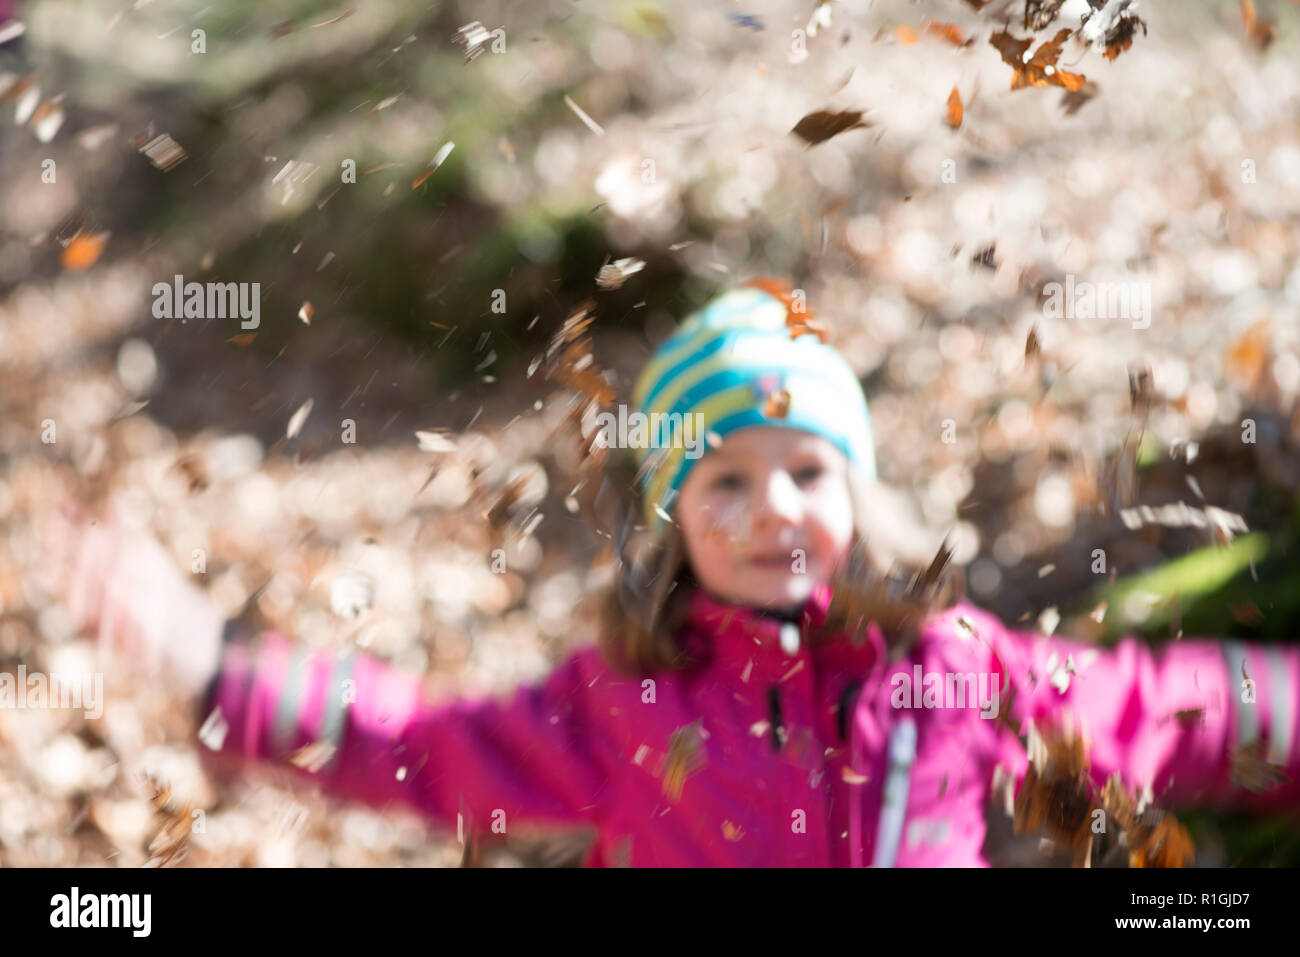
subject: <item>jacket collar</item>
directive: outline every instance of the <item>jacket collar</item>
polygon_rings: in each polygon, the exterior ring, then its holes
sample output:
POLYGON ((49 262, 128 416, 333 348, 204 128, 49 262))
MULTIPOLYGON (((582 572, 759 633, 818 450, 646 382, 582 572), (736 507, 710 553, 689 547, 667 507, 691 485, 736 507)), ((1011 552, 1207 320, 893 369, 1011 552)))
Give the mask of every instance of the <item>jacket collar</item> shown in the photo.
POLYGON ((795 617, 786 616, 751 606, 725 601, 697 585, 690 599, 687 622, 686 648, 697 661, 736 675, 743 682, 777 683, 796 674, 799 667, 813 667, 812 657, 837 664, 856 663, 856 670, 883 660, 883 637, 878 626, 872 621, 867 628, 867 640, 855 645, 844 635, 823 635, 834 590, 828 583, 818 583, 795 617), (782 629, 792 625, 798 630, 798 648, 791 654, 788 634, 783 648, 782 629))

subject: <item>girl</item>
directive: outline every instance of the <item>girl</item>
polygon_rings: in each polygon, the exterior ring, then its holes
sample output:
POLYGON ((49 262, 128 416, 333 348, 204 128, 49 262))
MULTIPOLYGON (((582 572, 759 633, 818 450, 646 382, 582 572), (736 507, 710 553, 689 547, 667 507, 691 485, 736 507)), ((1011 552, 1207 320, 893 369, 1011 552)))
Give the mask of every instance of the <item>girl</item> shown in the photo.
POLYGON ((297 773, 316 776, 331 792, 371 803, 406 802, 449 827, 464 823, 501 832, 517 821, 595 827, 590 866, 986 866, 984 813, 999 766, 1016 782, 1026 777, 1027 757, 1015 732, 1032 721, 1075 718, 1087 738, 1094 784, 1117 772, 1125 786, 1168 802, 1233 800, 1248 807, 1295 805, 1300 650, 1186 639, 1156 652, 1130 638, 1112 650, 1011 629, 966 601, 924 618, 905 649, 874 619, 858 637, 833 623, 831 583, 866 536, 865 496, 876 476, 868 407, 854 372, 771 281, 731 289, 691 317, 656 352, 636 383, 635 405, 643 414, 678 413, 709 439, 695 456, 678 431, 652 434, 637 450, 645 525, 657 536, 654 562, 623 562, 609 596, 599 646, 577 651, 543 682, 519 688, 512 699, 424 703, 417 682, 365 654, 315 655, 278 633, 233 636, 197 588, 182 578, 158 545, 108 527, 78 531, 69 591, 77 620, 110 644, 160 659, 197 696, 205 748, 232 760, 282 760, 307 748, 318 758, 297 773), (126 600, 129 576, 150 584, 161 605, 152 616, 126 600))

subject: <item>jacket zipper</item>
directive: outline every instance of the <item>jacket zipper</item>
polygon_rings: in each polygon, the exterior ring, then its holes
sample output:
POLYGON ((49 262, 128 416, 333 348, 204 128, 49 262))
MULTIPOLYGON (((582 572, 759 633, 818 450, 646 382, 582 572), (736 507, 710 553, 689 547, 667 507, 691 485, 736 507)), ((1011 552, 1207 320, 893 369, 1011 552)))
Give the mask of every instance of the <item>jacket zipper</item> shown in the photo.
POLYGON ((772 744, 773 750, 780 750, 784 742, 784 729, 782 721, 781 709, 778 686, 772 685, 768 691, 769 716, 772 732, 772 744))
POLYGON ((897 857, 898 847, 901 840, 910 784, 911 769, 916 756, 917 730, 912 718, 904 718, 891 729, 888 747, 889 768, 882 791, 882 804, 878 825, 873 867, 894 867, 897 857))

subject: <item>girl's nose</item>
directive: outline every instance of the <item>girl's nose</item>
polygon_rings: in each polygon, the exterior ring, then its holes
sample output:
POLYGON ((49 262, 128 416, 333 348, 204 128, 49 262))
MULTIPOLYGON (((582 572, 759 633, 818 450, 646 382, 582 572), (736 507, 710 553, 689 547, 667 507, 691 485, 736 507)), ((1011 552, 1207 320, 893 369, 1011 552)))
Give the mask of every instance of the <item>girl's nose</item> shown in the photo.
POLYGON ((786 522, 794 525, 800 520, 801 508, 800 493, 792 479, 784 470, 777 469, 771 472, 762 486, 759 513, 759 525, 769 522, 786 522))

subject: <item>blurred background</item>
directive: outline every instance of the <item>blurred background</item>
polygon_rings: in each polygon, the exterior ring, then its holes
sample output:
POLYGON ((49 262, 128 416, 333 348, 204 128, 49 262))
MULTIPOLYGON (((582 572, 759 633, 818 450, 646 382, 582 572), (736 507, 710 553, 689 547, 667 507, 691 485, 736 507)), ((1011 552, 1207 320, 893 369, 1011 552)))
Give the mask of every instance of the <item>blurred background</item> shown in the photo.
MULTIPOLYGON (((970 598, 1009 622, 1108 643, 1125 634, 1300 640, 1300 585, 1290 556, 1300 525, 1300 264, 1300 3, 1148 2, 1128 10, 1094 49, 1077 37, 1018 71, 990 39, 1005 30, 1038 48, 1093 13, 1084 0, 696 4, 672 0, 441 3, 0 2, 0 669, 94 671, 93 648, 29 579, 36 518, 66 500, 123 499, 187 569, 201 548, 206 588, 221 606, 320 647, 357 646, 425 676, 429 695, 504 693, 594 638, 593 596, 611 579, 610 536, 581 510, 573 394, 537 369, 564 321, 589 302, 591 361, 626 402, 635 372, 675 323, 721 290, 764 274, 789 278, 863 379, 877 440, 881 539, 900 560, 927 561, 947 533, 970 598), (157 318, 153 286, 183 281, 260 284, 260 320, 157 318), (1053 314, 1047 284, 1142 283, 1152 296, 1149 323, 1053 314), (492 571, 492 548, 505 547, 506 573, 492 571)), ((455 837, 395 808, 382 813, 333 801, 266 769, 219 788, 199 771, 193 722, 166 688, 110 676, 102 721, 63 711, 0 711, 0 865, 457 865, 465 856, 455 837), (204 833, 165 837, 189 806, 206 809, 204 833), (172 783, 174 802, 153 801, 146 775, 172 783)), ((1184 814, 1202 866, 1300 864, 1295 822, 1199 809, 1184 814)), ((522 833, 484 851, 483 864, 574 863, 583 837, 522 833)))

